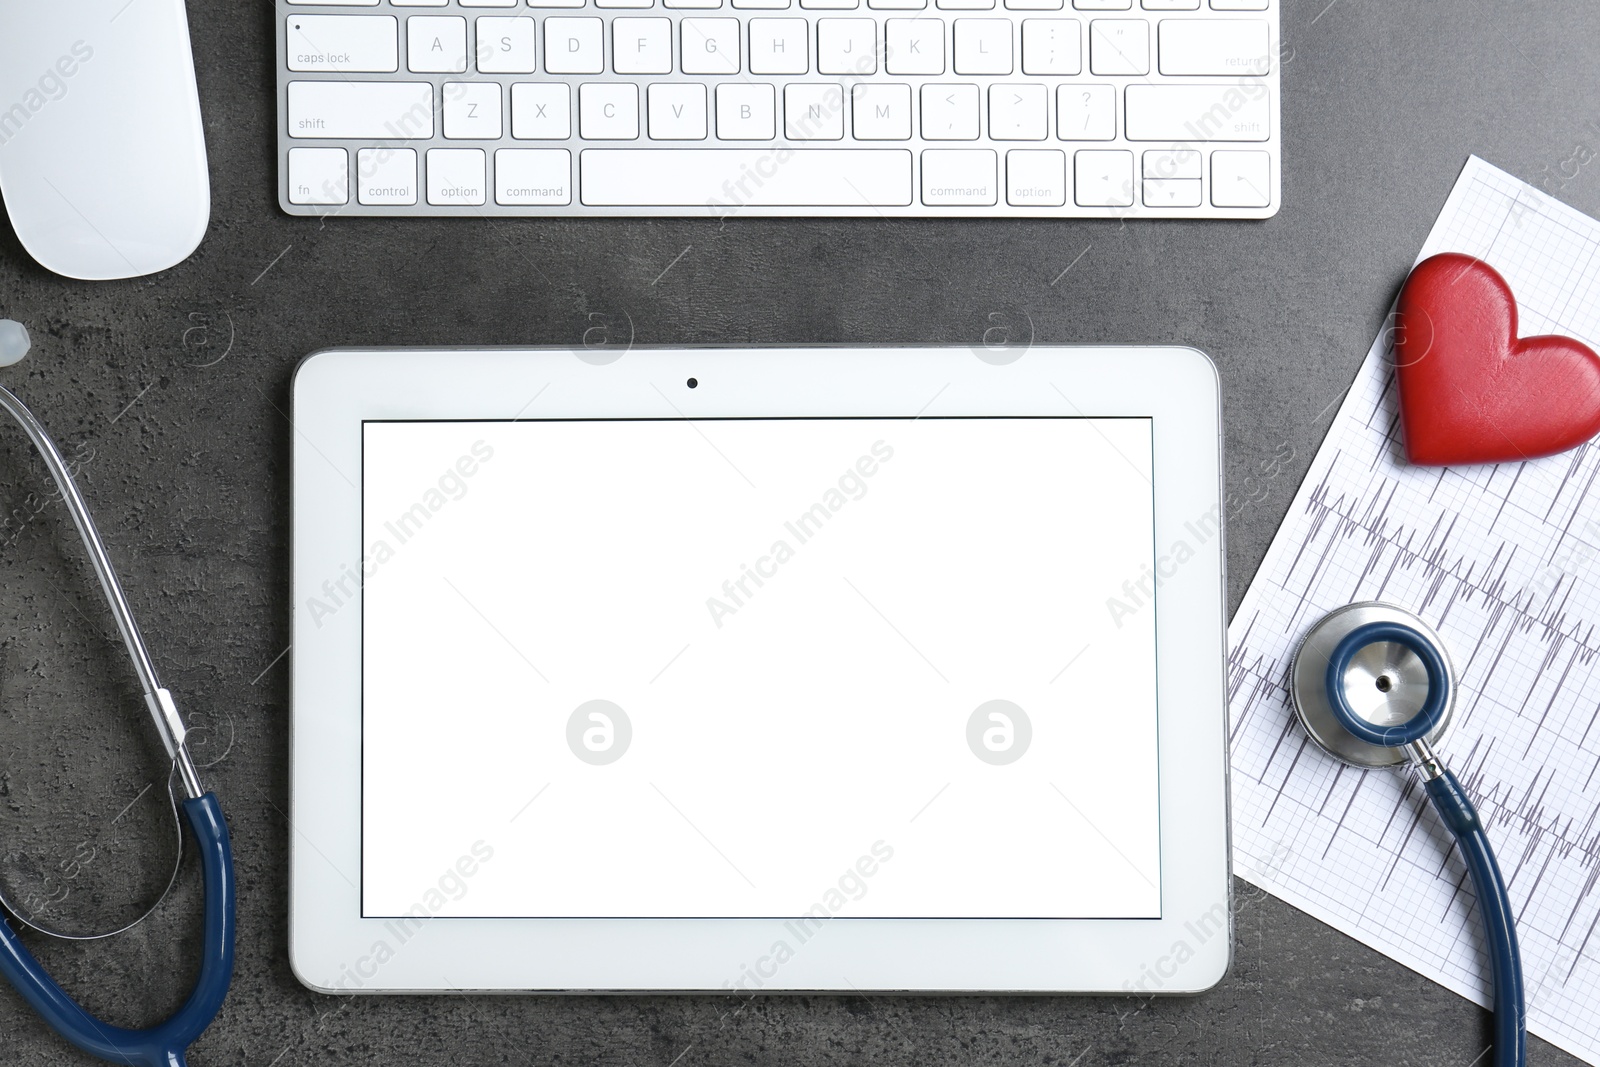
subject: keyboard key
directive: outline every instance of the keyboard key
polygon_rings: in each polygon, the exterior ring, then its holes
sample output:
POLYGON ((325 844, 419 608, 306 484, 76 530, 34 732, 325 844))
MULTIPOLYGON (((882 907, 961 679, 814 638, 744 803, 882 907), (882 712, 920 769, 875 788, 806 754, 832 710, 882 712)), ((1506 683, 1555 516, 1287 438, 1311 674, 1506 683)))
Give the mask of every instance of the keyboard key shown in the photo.
POLYGON ((655 17, 645 18, 619 17, 612 20, 613 50, 613 65, 616 72, 624 74, 666 74, 672 72, 672 23, 670 19, 655 17))
POLYGON ((427 154, 428 203, 438 206, 477 206, 485 203, 485 152, 480 149, 430 149, 427 154))
POLYGON ((545 69, 547 73, 568 74, 599 74, 604 70, 603 19, 591 17, 565 17, 553 16, 545 19, 545 69))
POLYGON ((1263 19, 1164 19, 1159 23, 1158 42, 1159 69, 1165 75, 1267 75, 1271 69, 1268 23, 1263 19))
POLYGON ((788 84, 785 88, 785 135, 791 140, 838 140, 843 138, 843 117, 844 101, 842 87, 836 84, 788 84))
POLYGON ((1211 7, 1216 10, 1266 11, 1268 7, 1268 0, 1211 0, 1211 7))
POLYGON ((357 160, 358 198, 363 205, 388 206, 408 206, 416 204, 418 197, 417 174, 417 153, 414 149, 366 148, 359 151, 357 160))
POLYGON ((564 149, 500 149, 495 154, 496 182, 496 202, 503 205, 566 205, 571 203, 571 153, 564 149))
POLYGON ((1133 153, 1123 150, 1080 150, 1075 153, 1075 203, 1082 207, 1128 207, 1133 205, 1133 153))
POLYGON ((932 206, 963 205, 991 205, 997 202, 996 152, 988 149, 927 149, 922 152, 922 199, 924 204, 932 206))
POLYGON ((1215 85, 1173 84, 1149 85, 1130 85, 1126 91, 1126 135, 1129 140, 1176 141, 1266 141, 1270 125, 1269 90, 1265 85, 1239 84, 1215 85))
POLYGON ((817 22, 817 67, 819 73, 864 75, 875 73, 877 69, 876 21, 872 19, 857 19, 823 18, 817 22))
POLYGON ((1015 206, 1062 206, 1065 202, 1065 152, 1058 150, 1028 150, 1018 149, 1007 152, 1007 202, 1015 206))
POLYGON ((952 10, 992 10, 995 6, 994 0, 936 0, 936 5, 939 9, 952 10))
POLYGON ((514 7, 519 6, 520 0, 459 0, 460 5, 464 8, 481 7, 479 8, 514 7))
POLYGON ((1045 86, 1034 83, 994 84, 989 91, 990 113, 990 137, 997 140, 1044 140, 1048 135, 1048 92, 1045 86))
POLYGON ((886 21, 886 49, 885 66, 888 73, 894 75, 936 75, 945 73, 945 24, 940 18, 894 18, 886 21))
POLYGON ((976 140, 979 136, 981 98, 978 86, 969 84, 930 84, 922 86, 922 137, 927 140, 976 140))
POLYGON ((1005 8, 1012 10, 1061 10, 1063 6, 1062 0, 1005 0, 1005 8))
POLYGON ((647 90, 648 134, 651 139, 664 140, 704 140, 708 135, 708 125, 706 88, 703 84, 685 83, 662 83, 650 85, 647 90))
POLYGON ((1114 139, 1116 135, 1116 92, 1114 86, 1103 84, 1059 85, 1057 92, 1057 136, 1063 140, 1093 141, 1114 139))
POLYGON ((1080 26, 1077 19, 1043 19, 1035 18, 1022 21, 1022 61, 1023 73, 1031 76, 1078 75, 1082 71, 1080 26))
POLYGON ((587 83, 579 86, 579 136, 584 139, 597 140, 633 140, 639 137, 639 116, 638 87, 632 83, 587 83))
POLYGON ((1256 150, 1243 151, 1219 150, 1211 154, 1211 201, 1217 207, 1265 208, 1270 205, 1271 173, 1271 158, 1268 152, 1256 150))
POLYGON ((288 18, 287 50, 288 70, 300 72, 396 72, 398 68, 398 21, 392 16, 301 15, 288 18))
POLYGON ((529 6, 537 8, 581 8, 585 6, 585 0, 527 0, 529 6))
POLYGON ((730 18, 684 18, 681 23, 682 70, 686 73, 724 75, 738 74, 741 68, 740 49, 740 21, 730 18))
POLYGON ((1150 150, 1143 153, 1142 172, 1145 179, 1201 179, 1203 163, 1201 152, 1187 150, 1173 151, 1150 150))
POLYGON ((347 151, 342 148, 294 148, 289 151, 288 182, 290 203, 308 205, 340 206, 349 202, 349 167, 347 151))
POLYGON ((1129 10, 1132 6, 1131 0, 1073 0, 1073 8, 1080 10, 1129 10))
POLYGON ((775 93, 772 85, 724 83, 717 86, 717 137, 726 140, 770 140, 776 137, 775 93))
POLYGON ((408 69, 414 73, 464 73, 467 67, 466 19, 454 16, 411 16, 407 23, 408 51, 408 69))
POLYGON ((908 140, 912 133, 912 94, 909 84, 856 84, 853 88, 853 110, 852 133, 857 140, 908 140))
POLYGON ((790 0, 733 0, 732 5, 735 9, 781 10, 790 7, 790 0))
POLYGON ((1146 206, 1162 208, 1191 208, 1200 206, 1202 202, 1202 182, 1197 179, 1165 179, 1145 178, 1143 182, 1143 201, 1146 206))
POLYGON ((1142 0, 1142 7, 1147 10, 1160 10, 1164 11, 1179 10, 1197 10, 1200 6, 1200 0, 1142 0))
POLYGON ((1012 22, 1008 19, 985 19, 963 18, 954 21, 954 72, 963 75, 1010 74, 1013 70, 1012 47, 1012 22))
POLYGON ((500 16, 484 16, 476 20, 477 69, 484 73, 532 73, 536 68, 535 20, 527 16, 504 17, 500 16))
POLYGON ((1090 48, 1091 70, 1094 75, 1147 75, 1150 69, 1149 24, 1141 19, 1096 19, 1090 23, 1090 48))
POLYGON ((288 129, 291 138, 333 138, 340 139, 381 138, 387 140, 432 138, 434 131, 434 89, 430 83, 357 82, 342 81, 303 81, 289 83, 287 95, 288 129))
POLYGON ((569 87, 563 83, 519 83, 512 86, 511 94, 512 112, 512 138, 528 140, 563 140, 571 137, 571 108, 569 87))
POLYGON ((887 10, 919 10, 927 8, 927 0, 868 0, 868 7, 872 9, 887 10))
POLYGON ((722 5, 721 0, 663 0, 663 6, 670 9, 719 9, 722 5))
POLYGON ((800 0, 800 8, 807 9, 843 10, 856 9, 859 5, 859 0, 800 0))
POLYGON ((774 149, 705 149, 585 150, 580 157, 580 190, 583 204, 599 206, 673 205, 699 209, 750 206, 908 206, 912 201, 912 153, 903 149, 871 149, 787 150, 781 158, 774 149))
POLYGON ((758 18, 749 22, 750 44, 749 66, 753 74, 806 74, 809 69, 809 22, 805 19, 784 19, 758 18))
POLYGON ((602 9, 647 9, 654 6, 654 0, 595 0, 595 7, 602 9))
POLYGON ((502 107, 500 87, 497 82, 473 82, 469 83, 447 83, 443 88, 444 105, 443 124, 444 137, 451 139, 499 139, 502 135, 502 107))
POLYGON ((498 82, 446 82, 443 92, 445 99, 445 136, 456 141, 498 141, 501 136, 501 101, 498 82))

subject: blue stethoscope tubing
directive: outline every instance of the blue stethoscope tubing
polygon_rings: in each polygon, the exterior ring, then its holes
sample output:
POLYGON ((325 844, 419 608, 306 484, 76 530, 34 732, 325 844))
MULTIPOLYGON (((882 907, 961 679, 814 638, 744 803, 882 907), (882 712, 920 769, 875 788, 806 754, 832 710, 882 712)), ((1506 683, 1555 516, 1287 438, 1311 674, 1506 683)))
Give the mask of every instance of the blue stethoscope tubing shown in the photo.
POLYGON ((230 838, 220 805, 214 793, 183 801, 183 810, 201 859, 205 900, 203 951, 198 979, 187 1000, 167 1021, 140 1031, 106 1024, 84 1010, 49 976, 6 921, 0 917, 0 970, 35 1010, 62 1037, 84 1051, 111 1062, 138 1067, 187 1067, 186 1050, 213 1022, 228 992, 233 970, 236 898, 230 838))
MULTIPOLYGON (((1438 724, 1450 702, 1452 681, 1443 656, 1428 637, 1413 627, 1389 620, 1357 626, 1336 645, 1329 659, 1325 680, 1328 703, 1340 726, 1361 741, 1389 749, 1422 743, 1438 724), (1366 647, 1379 642, 1393 642, 1407 648, 1420 659, 1427 673, 1428 693, 1423 705, 1409 721, 1380 728, 1355 713, 1346 696, 1344 678, 1353 658, 1366 647)), ((1486 938, 1494 990, 1494 1067, 1523 1067, 1526 1061, 1525 1004, 1522 969, 1512 906, 1498 863, 1476 811, 1456 777, 1429 749, 1420 765, 1426 791, 1438 815, 1455 840, 1472 879, 1486 938)))
POLYGON ((205 900, 203 952, 198 978, 188 998, 167 1021, 137 1031, 103 1023, 83 1009, 48 975, 5 918, 0 915, 0 972, 57 1033, 79 1048, 105 1060, 130 1067, 186 1067, 187 1047, 206 1030, 220 1010, 231 982, 234 962, 236 896, 231 842, 223 812, 215 794, 204 790, 186 744, 187 730, 170 693, 162 685, 94 521, 63 457, 41 422, 15 395, 0 385, 0 405, 28 435, 53 478, 80 535, 139 678, 146 703, 186 795, 181 807, 201 860, 205 900))

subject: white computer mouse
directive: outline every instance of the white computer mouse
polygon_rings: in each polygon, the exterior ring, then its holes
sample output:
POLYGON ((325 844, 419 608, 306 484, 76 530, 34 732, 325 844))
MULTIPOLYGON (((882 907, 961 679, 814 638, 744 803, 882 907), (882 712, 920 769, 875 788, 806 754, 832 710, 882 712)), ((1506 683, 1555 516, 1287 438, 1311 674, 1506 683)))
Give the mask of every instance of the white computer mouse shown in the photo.
POLYGON ((180 263, 199 245, 210 216, 210 189, 203 132, 184 0, 0 0, 0 196, 22 245, 45 268, 73 279, 104 280, 149 275, 180 263))

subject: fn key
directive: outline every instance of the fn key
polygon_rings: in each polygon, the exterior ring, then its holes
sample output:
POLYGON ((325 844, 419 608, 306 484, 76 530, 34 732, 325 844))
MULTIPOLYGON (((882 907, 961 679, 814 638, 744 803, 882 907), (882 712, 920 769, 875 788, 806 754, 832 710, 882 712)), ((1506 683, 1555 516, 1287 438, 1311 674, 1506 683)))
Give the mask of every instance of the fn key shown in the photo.
POLYGON ((292 148, 288 154, 288 198, 290 203, 299 205, 340 206, 347 204, 349 199, 349 173, 348 156, 345 148, 292 148))

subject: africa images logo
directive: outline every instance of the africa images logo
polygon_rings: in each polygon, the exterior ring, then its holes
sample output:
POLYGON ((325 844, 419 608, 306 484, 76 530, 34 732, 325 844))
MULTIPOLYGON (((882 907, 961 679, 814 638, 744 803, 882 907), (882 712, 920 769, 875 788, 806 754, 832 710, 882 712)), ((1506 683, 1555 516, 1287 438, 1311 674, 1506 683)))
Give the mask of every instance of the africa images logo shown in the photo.
POLYGON ((42 72, 35 85, 26 90, 20 99, 0 111, 0 148, 20 135, 31 119, 51 103, 65 97, 69 90, 69 82, 94 55, 94 49, 84 41, 79 40, 51 66, 42 72))
POLYGON ((450 467, 446 469, 412 506, 395 518, 383 523, 382 530, 390 536, 374 538, 359 562, 359 572, 345 563, 338 578, 325 580, 320 588, 321 596, 313 595, 307 598, 306 607, 315 626, 320 629, 328 618, 353 601, 366 582, 397 554, 397 549, 421 533, 428 523, 451 503, 465 498, 469 489, 468 481, 495 456, 494 448, 480 439, 450 467))
POLYGON ((871 445, 870 455, 863 455, 837 479, 836 484, 825 491, 820 500, 783 525, 786 536, 776 539, 765 554, 757 558, 754 567, 741 563, 738 577, 724 581, 720 596, 708 597, 706 603, 710 618, 717 629, 723 628, 725 617, 737 614, 767 581, 777 576, 780 567, 794 558, 798 548, 816 537, 848 503, 862 499, 868 493, 868 481, 895 456, 894 449, 882 439, 871 445))

